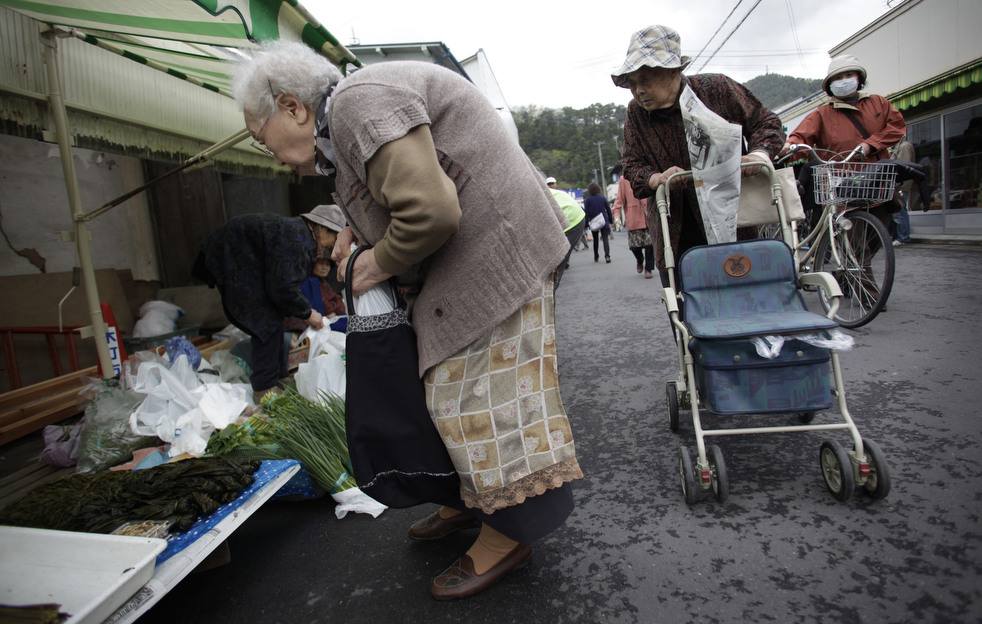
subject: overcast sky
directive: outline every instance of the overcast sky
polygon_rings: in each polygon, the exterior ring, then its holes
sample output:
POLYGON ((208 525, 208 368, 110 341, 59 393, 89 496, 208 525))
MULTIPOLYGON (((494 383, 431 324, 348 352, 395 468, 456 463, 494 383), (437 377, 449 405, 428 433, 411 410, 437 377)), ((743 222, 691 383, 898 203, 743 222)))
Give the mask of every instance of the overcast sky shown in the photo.
POLYGON ((362 45, 442 41, 459 61, 483 49, 510 108, 527 105, 582 108, 594 103, 628 103, 630 92, 613 86, 609 76, 624 60, 631 34, 651 24, 665 24, 680 32, 683 54, 695 58, 705 46, 704 56, 713 53, 746 15, 743 23, 704 68, 700 59, 694 59, 688 73, 723 72, 741 83, 768 72, 808 78, 824 78, 830 58, 827 51, 888 11, 887 0, 623 0, 616 2, 585 2, 581 0, 509 0, 450 2, 446 0, 375 0, 340 2, 336 0, 300 0, 342 44, 350 44, 354 35, 362 45))

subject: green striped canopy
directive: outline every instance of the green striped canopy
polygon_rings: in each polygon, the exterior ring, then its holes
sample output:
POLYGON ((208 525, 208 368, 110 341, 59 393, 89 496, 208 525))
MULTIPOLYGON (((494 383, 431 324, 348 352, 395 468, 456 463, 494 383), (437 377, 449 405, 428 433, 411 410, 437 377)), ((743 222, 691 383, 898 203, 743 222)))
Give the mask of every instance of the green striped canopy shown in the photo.
POLYGON ((955 69, 944 75, 889 96, 891 102, 899 111, 905 111, 920 104, 970 86, 982 83, 982 62, 975 61, 967 65, 955 69))
POLYGON ((229 82, 227 64, 236 54, 226 48, 249 48, 261 41, 272 39, 302 41, 321 53, 344 71, 347 63, 359 67, 361 62, 335 38, 320 22, 295 0, 0 0, 1 4, 44 23, 76 29, 76 35, 87 42, 110 50, 212 90, 227 94, 229 82))

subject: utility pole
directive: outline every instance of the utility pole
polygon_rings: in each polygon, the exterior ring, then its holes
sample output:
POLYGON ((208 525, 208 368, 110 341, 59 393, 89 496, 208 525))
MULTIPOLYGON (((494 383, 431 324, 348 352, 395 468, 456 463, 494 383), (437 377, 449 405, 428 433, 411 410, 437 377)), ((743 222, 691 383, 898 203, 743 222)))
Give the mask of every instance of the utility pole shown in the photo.
POLYGON ((598 149, 598 153, 600 165, 599 180, 601 189, 605 196, 605 192, 606 186, 604 176, 604 166, 602 153, 601 146, 603 143, 603 141, 596 142, 598 149))

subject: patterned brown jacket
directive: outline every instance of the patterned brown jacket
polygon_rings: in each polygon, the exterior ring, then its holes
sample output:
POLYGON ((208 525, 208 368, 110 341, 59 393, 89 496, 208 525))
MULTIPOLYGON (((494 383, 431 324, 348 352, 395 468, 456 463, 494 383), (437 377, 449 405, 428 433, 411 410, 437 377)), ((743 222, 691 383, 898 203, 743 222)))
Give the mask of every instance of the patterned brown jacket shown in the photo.
MULTIPOLYGON (((632 100, 629 105, 624 131, 624 175, 630 182, 636 198, 649 198, 646 213, 648 226, 654 240, 657 268, 665 270, 664 242, 654 199, 654 191, 647 186, 651 175, 676 166, 687 170, 691 168, 680 108, 677 102, 670 108, 648 112, 632 100)), ((766 150, 773 160, 783 145, 784 135, 780 119, 768 109, 744 86, 722 74, 682 76, 682 89, 687 84, 707 107, 728 121, 742 126, 746 153, 756 150, 766 150)), ((698 235, 692 232, 686 234, 686 241, 701 240, 705 245, 705 231, 694 188, 690 186, 671 192, 670 200, 669 231, 671 243, 677 259, 684 222, 698 225, 698 235)), ((737 239, 743 240, 755 237, 756 228, 740 228, 737 239)))

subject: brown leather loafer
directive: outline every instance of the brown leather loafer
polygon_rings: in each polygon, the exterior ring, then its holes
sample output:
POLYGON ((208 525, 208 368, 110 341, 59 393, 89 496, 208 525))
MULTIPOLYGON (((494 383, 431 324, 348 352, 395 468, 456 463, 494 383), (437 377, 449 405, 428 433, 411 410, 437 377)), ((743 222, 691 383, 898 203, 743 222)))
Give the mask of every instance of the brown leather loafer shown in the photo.
POLYGON ((408 534, 410 538, 419 541, 431 541, 441 539, 463 529, 480 527, 480 521, 466 514, 461 513, 446 519, 440 517, 438 511, 412 524, 408 534))
POLYGON ((526 565, 532 554, 533 549, 531 544, 519 544, 507 555, 484 574, 478 575, 474 572, 473 562, 469 556, 465 554, 440 575, 433 580, 430 590, 433 597, 439 600, 452 600, 466 597, 476 594, 493 585, 507 574, 526 565))

